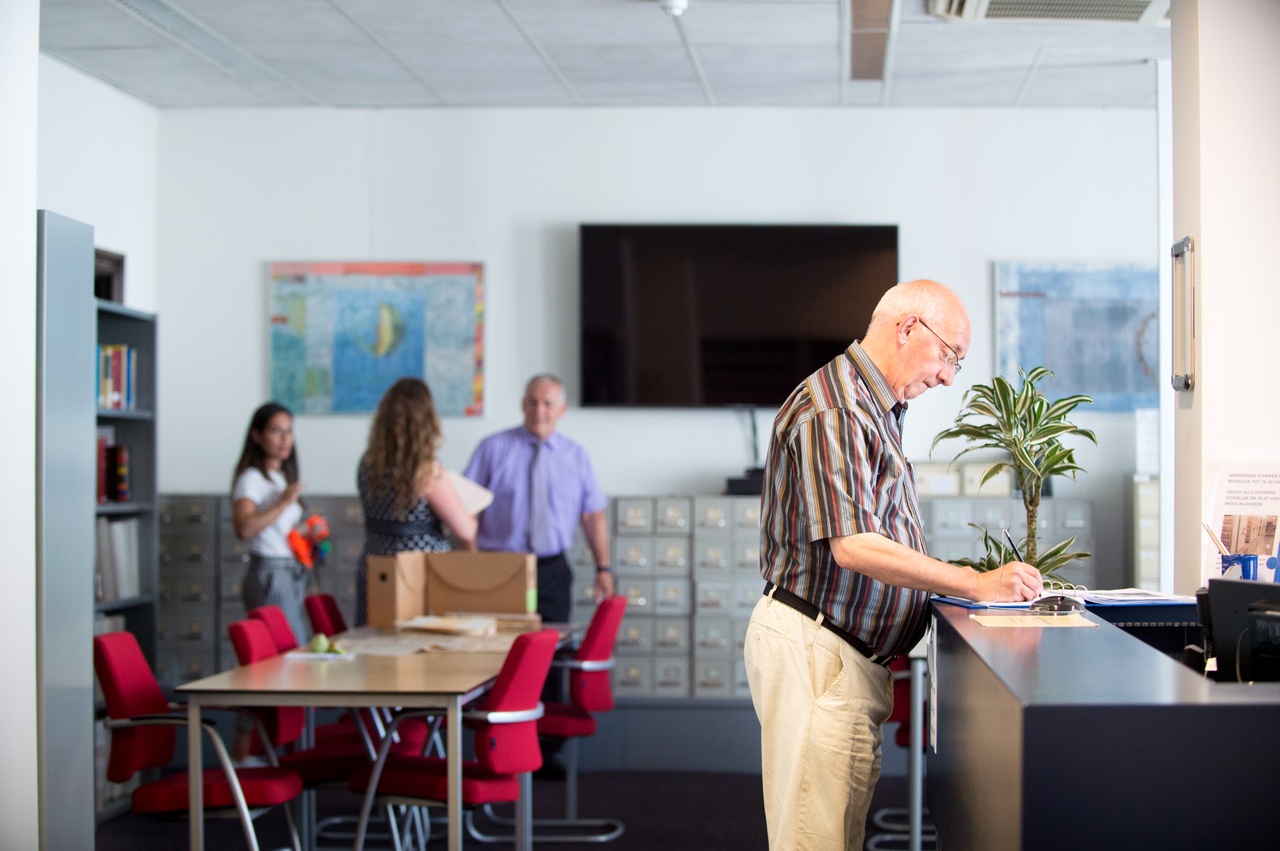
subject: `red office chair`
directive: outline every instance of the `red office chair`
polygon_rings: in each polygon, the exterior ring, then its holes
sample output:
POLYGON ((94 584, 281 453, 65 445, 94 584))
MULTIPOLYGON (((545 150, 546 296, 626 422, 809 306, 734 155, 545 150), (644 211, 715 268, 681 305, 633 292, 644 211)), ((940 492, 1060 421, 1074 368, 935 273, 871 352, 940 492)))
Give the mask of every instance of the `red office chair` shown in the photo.
MULTIPOLYGON (((569 671, 569 703, 549 703, 537 725, 539 735, 565 738, 565 782, 566 804, 565 817, 561 819, 535 819, 534 827, 567 828, 575 832, 554 834, 534 833, 533 840, 564 843, 613 841, 623 834, 624 826, 620 821, 609 819, 582 819, 578 817, 578 739, 595 734, 598 725, 593 714, 613 709, 615 704, 611 684, 611 671, 614 666, 613 651, 625 611, 626 596, 615 595, 600 602, 573 659, 555 659, 553 667, 569 671), (593 827, 597 832, 580 832, 593 827)), ((468 819, 468 829, 472 837, 482 842, 511 841, 511 836, 483 834, 475 825, 474 819, 468 819)), ((484 807, 486 817, 498 824, 512 825, 511 819, 495 814, 491 807, 484 807)))
POLYGON ((347 624, 334 596, 326 593, 318 593, 305 596, 304 603, 313 631, 330 637, 347 630, 347 624))
MULTIPOLYGON (((883 807, 870 814, 870 822, 877 832, 867 837, 865 846, 868 851, 894 851, 908 848, 910 840, 910 814, 905 807, 883 807)), ((899 723, 893 740, 899 747, 910 748, 910 712, 912 696, 908 657, 901 656, 888 665, 893 677, 893 708, 886 723, 899 723)), ((928 821, 927 811, 921 825, 921 847, 929 851, 937 847, 936 828, 928 821)), ((927 741, 922 744, 927 750, 927 741)))
MULTIPOLYGON (((112 735, 107 780, 124 783, 138 771, 167 765, 173 756, 175 741, 174 727, 187 726, 186 714, 173 714, 179 708, 167 702, 134 636, 126 631, 94 636, 94 667, 106 701, 112 735)), ((252 820, 271 807, 283 805, 295 851, 300 851, 300 841, 287 803, 302 793, 302 780, 295 771, 277 766, 274 752, 267 751, 272 767, 234 769, 228 752, 211 724, 204 724, 216 751, 220 767, 202 772, 203 800, 208 816, 240 817, 249 848, 259 851, 252 820)), ((184 771, 139 786, 132 794, 132 808, 135 813, 159 817, 181 816, 188 812, 188 774, 184 771)))
MULTIPOLYGON (((358 730, 353 723, 337 723, 316 729, 316 747, 285 752, 280 755, 280 764, 296 770, 308 787, 343 781, 352 771, 371 762, 376 752, 375 734, 367 730, 358 730)), ((263 620, 246 619, 228 624, 228 631, 239 662, 249 664, 277 656, 276 643, 263 620)), ((301 707, 282 706, 256 709, 269 737, 270 745, 277 750, 295 746, 300 742, 305 725, 305 710, 301 707)))
POLYGON ((268 628, 279 653, 284 653, 299 646, 297 639, 284 613, 278 606, 270 605, 265 605, 250 609, 247 613, 247 617, 262 621, 268 628))
MULTIPOLYGON (((468 808, 495 802, 530 801, 530 773, 542 765, 536 722, 543 710, 539 697, 549 671, 558 640, 555 629, 519 634, 512 646, 491 690, 463 716, 475 733, 475 758, 463 762, 462 805, 468 808)), ((350 790, 365 794, 355 845, 356 851, 363 851, 367 823, 376 798, 387 807, 387 823, 395 825, 392 805, 409 803, 421 806, 445 803, 448 795, 447 761, 444 757, 391 755, 384 741, 376 763, 353 774, 347 783, 350 790)), ((428 713, 410 712, 396 718, 392 730, 405 719, 428 713)), ((523 808, 526 827, 528 809, 523 808)))

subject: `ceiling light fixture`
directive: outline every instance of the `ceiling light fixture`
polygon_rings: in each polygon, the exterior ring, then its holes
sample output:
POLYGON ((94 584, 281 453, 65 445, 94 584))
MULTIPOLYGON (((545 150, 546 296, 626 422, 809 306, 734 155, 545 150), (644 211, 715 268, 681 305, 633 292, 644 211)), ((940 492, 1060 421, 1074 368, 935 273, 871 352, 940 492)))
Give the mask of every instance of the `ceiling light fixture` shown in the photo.
POLYGON ((688 0, 658 0, 660 6, 665 12, 674 17, 682 15, 688 6, 688 0))

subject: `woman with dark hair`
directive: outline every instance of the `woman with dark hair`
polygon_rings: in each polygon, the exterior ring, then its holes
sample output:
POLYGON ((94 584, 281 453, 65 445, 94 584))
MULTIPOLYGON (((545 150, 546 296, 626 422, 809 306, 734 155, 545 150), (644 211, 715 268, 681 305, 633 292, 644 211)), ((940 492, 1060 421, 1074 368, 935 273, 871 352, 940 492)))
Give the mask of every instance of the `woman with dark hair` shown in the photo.
POLYGON ((263 605, 277 605, 287 617, 299 644, 305 644, 309 636, 303 610, 309 572, 295 559, 288 542, 288 535, 301 520, 303 513, 300 496, 305 487, 298 479, 298 465, 293 433, 293 416, 288 408, 273 402, 261 406, 253 414, 235 470, 232 496, 233 526, 237 536, 248 543, 249 563, 242 582, 241 595, 246 610, 263 605))
POLYGON ((365 532, 364 550, 358 564, 356 624, 367 623, 367 555, 389 555, 405 551, 446 551, 452 548, 445 527, 464 549, 474 550, 477 521, 464 507, 442 464, 434 456, 442 440, 440 424, 429 387, 417 378, 402 378, 389 388, 380 401, 371 426, 367 449, 358 465, 357 482, 364 516, 365 532))

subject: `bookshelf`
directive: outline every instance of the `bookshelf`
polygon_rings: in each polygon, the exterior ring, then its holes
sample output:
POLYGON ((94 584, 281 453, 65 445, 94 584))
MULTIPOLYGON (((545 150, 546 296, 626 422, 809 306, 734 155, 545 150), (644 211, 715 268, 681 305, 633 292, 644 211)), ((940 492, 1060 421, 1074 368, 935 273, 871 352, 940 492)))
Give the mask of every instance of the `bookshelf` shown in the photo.
POLYGON ((153 668, 156 662, 157 520, 156 477, 156 317, 109 301, 97 300, 97 340, 99 356, 99 388, 96 415, 98 449, 95 533, 95 612, 101 616, 117 615, 123 618, 124 627, 135 634, 153 668), (104 387, 103 351, 129 352, 131 380, 117 373, 117 383, 128 385, 114 396, 104 387), (125 460, 119 464, 111 451, 103 453, 104 443, 109 450, 125 449, 125 460), (114 474, 121 466, 127 472, 123 477, 114 474))

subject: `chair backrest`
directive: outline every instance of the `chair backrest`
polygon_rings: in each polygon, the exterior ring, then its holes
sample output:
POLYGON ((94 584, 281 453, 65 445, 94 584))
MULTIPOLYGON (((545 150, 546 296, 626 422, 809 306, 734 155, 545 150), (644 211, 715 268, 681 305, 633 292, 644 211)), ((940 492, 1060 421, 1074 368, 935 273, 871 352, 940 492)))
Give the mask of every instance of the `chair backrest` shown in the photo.
POLYGON ((299 646, 297 640, 285 614, 278 606, 270 605, 265 605, 251 609, 246 613, 250 617, 264 622, 270 631, 279 653, 286 652, 299 646))
POLYGON ((266 623, 258 619, 245 619, 228 624, 228 633, 239 664, 246 665, 279 655, 276 643, 266 623))
MULTIPOLYGON (((601 662, 609 660, 612 656, 625 611, 626 599, 625 595, 615 595, 601 601, 598 605, 575 657, 579 662, 601 662)), ((575 670, 571 672, 569 687, 570 699, 578 708, 588 712, 599 712, 614 709, 611 670, 599 670, 575 670)))
MULTIPOLYGON (((511 712, 531 709, 538 706, 558 640, 558 633, 551 628, 519 635, 513 644, 492 688, 484 698, 485 712, 511 712)), ((475 726, 475 749, 477 762, 493 773, 508 774, 533 771, 541 766, 541 754, 537 736, 537 723, 535 719, 524 722, 504 723, 482 722, 475 726)))
MULTIPOLYGON (((277 646, 266 623, 260 619, 248 618, 228 624, 228 633, 239 663, 244 666, 278 655, 277 646)), ((305 709, 301 707, 267 707, 256 711, 265 726, 273 748, 289 744, 301 738, 305 725, 305 709)))
MULTIPOLYGON (((119 720, 144 715, 169 713, 169 705, 134 635, 128 632, 117 632, 94 636, 94 668, 103 692, 110 718, 119 720)), ((119 783, 126 782, 138 771, 167 764, 172 758, 175 745, 175 727, 151 726, 140 728, 113 729, 106 779, 119 783)))
POLYGON ((325 593, 317 593, 306 596, 304 602, 308 616, 314 632, 330 636, 346 631, 347 625, 343 616, 333 595, 325 593))

